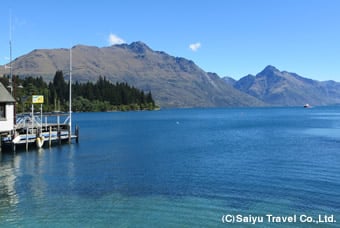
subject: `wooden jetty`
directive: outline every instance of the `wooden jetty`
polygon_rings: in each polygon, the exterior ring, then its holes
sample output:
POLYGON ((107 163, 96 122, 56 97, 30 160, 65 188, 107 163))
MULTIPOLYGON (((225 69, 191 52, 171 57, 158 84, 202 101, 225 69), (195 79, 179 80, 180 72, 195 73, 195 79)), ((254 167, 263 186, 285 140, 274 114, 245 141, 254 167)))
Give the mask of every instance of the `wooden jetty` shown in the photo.
POLYGON ((44 97, 41 95, 32 95, 32 100, 31 113, 16 115, 15 108, 15 104, 16 102, 13 96, 13 81, 12 72, 10 75, 11 79, 10 83, 11 93, 8 92, 4 86, 0 83, 0 151, 4 148, 5 150, 9 148, 14 151, 20 146, 25 146, 27 151, 31 145, 35 145, 36 147, 40 148, 46 145, 50 146, 54 143, 60 144, 64 142, 72 143, 70 142, 74 139, 77 143, 79 139, 79 128, 76 126, 74 134, 71 132, 72 128, 72 47, 70 50, 70 61, 69 84, 69 112, 67 113, 56 112, 50 113, 43 113, 43 109, 42 106, 44 102, 44 97), (34 105, 40 104, 40 113, 34 113, 34 105))
POLYGON ((16 125, 14 126, 14 130, 5 134, 3 132, 1 139, 1 147, 5 150, 10 150, 15 151, 18 147, 23 148, 27 150, 32 147, 36 147, 40 148, 46 146, 50 147, 54 144, 60 144, 64 142, 71 143, 74 139, 78 144, 79 138, 79 130, 78 126, 76 126, 73 134, 71 131, 71 126, 69 122, 70 118, 68 113, 40 113, 40 115, 24 114, 18 115, 17 118, 16 125))

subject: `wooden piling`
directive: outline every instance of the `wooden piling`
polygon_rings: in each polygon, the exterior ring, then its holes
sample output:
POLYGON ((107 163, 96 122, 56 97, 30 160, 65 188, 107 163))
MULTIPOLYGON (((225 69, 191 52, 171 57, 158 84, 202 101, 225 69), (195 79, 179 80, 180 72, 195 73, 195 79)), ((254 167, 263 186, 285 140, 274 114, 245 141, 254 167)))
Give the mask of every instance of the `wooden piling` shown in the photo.
POLYGON ((79 143, 79 129, 78 125, 76 125, 75 130, 76 139, 76 143, 79 143))
POLYGON ((61 144, 61 131, 59 127, 57 132, 58 142, 60 146, 61 144))
POLYGON ((67 125, 68 135, 68 142, 70 145, 71 141, 71 130, 69 125, 67 125))
POLYGON ((29 145, 28 140, 28 129, 26 129, 26 151, 28 151, 28 143, 29 145))
POLYGON ((51 147, 51 141, 52 143, 51 138, 52 130, 50 125, 49 128, 49 147, 51 147))

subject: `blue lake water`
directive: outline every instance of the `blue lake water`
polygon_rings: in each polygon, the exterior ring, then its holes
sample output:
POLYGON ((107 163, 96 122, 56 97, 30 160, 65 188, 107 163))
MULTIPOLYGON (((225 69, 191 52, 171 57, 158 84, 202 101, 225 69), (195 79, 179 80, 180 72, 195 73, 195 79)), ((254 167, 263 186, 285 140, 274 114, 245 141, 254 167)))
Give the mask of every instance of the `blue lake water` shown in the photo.
MULTIPOLYGON (((306 109, 300 108, 253 108, 164 110, 152 112, 77 113, 73 114, 73 120, 80 128, 80 143, 36 150, 32 149, 28 152, 2 153, 0 160, 0 226, 60 227, 224 227, 232 224, 223 224, 224 215, 261 216, 268 214, 279 216, 310 216, 314 219, 321 215, 332 216, 339 221, 319 224, 311 223, 270 223, 266 221, 256 224, 260 227, 285 226, 306 227, 317 226, 340 227, 340 107, 319 107, 306 109)), ((235 227, 248 227, 251 223, 235 223, 235 227)))

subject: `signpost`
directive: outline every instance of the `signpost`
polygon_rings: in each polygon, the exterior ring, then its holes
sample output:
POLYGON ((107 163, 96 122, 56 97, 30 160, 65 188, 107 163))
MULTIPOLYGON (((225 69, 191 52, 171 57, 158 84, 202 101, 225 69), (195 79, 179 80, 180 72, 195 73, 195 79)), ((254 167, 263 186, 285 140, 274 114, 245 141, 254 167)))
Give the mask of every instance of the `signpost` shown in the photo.
POLYGON ((32 95, 32 104, 43 104, 44 102, 44 96, 42 95, 32 95))
MULTIPOLYGON (((42 114, 43 110, 42 106, 44 102, 44 96, 42 95, 32 95, 32 125, 34 121, 34 104, 40 104, 40 109, 41 123, 42 125, 42 114)), ((32 127, 33 129, 33 126, 32 127)))

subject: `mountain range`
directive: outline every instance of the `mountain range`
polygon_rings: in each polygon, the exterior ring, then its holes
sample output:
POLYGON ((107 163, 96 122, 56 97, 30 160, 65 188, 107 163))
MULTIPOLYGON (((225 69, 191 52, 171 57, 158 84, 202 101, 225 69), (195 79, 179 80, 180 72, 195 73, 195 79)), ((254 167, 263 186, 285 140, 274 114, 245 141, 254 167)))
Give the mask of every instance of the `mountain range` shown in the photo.
POLYGON ((268 66, 255 76, 251 75, 248 75, 235 82, 233 85, 237 89, 257 98, 268 104, 278 106, 300 106, 307 103, 315 105, 329 105, 340 104, 340 83, 333 81, 324 81, 322 82, 302 77, 295 73, 291 73, 286 71, 280 71, 273 66, 268 66))
MULTIPOLYGON (((340 83, 332 81, 321 82, 305 78, 293 73, 279 70, 272 66, 268 66, 262 71, 256 75, 249 75, 237 80, 230 77, 222 78, 214 73, 206 72, 190 60, 179 57, 175 57, 161 51, 155 51, 142 42, 134 42, 130 44, 123 44, 100 48, 92 46, 77 45, 72 48, 73 80, 81 82, 95 81, 101 76, 113 82, 124 82, 146 91, 151 91, 156 102, 162 107, 227 107, 276 105, 281 106, 300 106, 306 103, 314 105, 326 105, 340 103, 340 83)), ((65 75, 68 75, 70 49, 37 49, 12 61, 13 74, 21 76, 41 76, 47 81, 52 80, 57 70, 63 70, 65 75)), ((4 67, 2 67, 0 73, 5 74, 4 67)))

